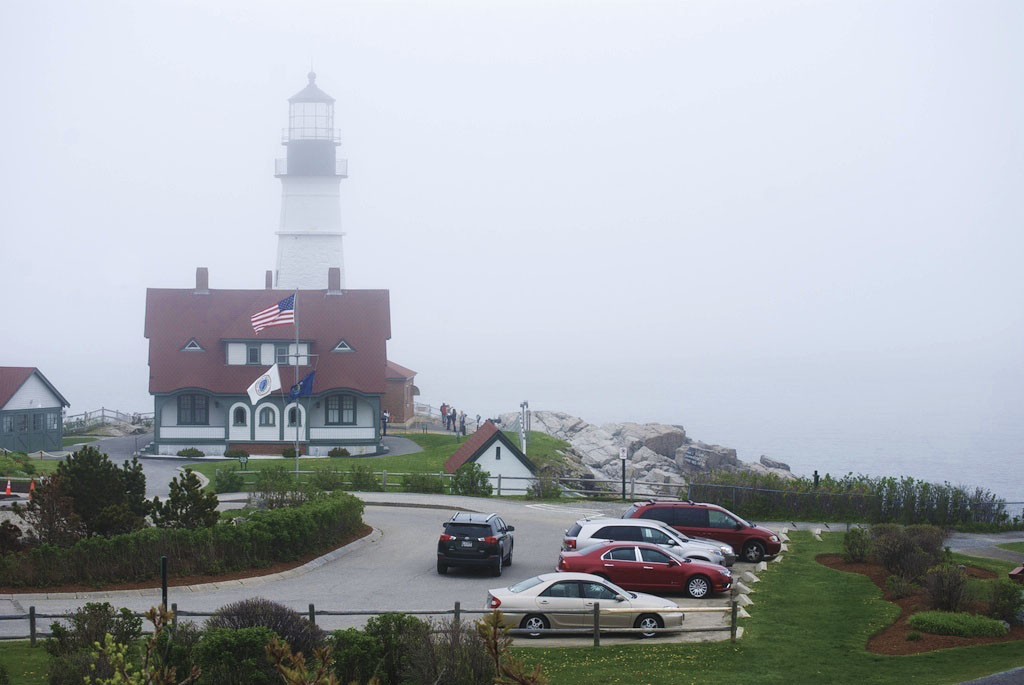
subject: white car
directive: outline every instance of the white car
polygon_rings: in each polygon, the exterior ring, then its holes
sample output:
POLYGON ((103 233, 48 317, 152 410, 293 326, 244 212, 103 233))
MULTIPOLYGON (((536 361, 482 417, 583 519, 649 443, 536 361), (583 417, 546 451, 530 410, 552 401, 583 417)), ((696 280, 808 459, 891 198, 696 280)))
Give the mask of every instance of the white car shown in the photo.
MULTIPOLYGON (((640 633, 645 637, 654 637, 660 628, 681 628, 683 624, 683 611, 672 601, 651 595, 627 591, 599 576, 583 573, 562 573, 541 574, 507 587, 489 590, 485 609, 500 610, 507 627, 538 631, 547 629, 562 630, 594 629, 593 610, 596 602, 600 604, 600 626, 612 629, 635 628, 651 631, 640 633)), ((541 632, 531 632, 529 637, 541 637, 541 632)))
POLYGON ((563 539, 562 549, 566 551, 576 550, 593 544, 611 541, 644 542, 656 544, 663 547, 678 557, 729 566, 735 561, 735 555, 729 545, 715 541, 705 541, 691 538, 658 521, 647 519, 590 519, 577 521, 573 526, 566 530, 563 539))

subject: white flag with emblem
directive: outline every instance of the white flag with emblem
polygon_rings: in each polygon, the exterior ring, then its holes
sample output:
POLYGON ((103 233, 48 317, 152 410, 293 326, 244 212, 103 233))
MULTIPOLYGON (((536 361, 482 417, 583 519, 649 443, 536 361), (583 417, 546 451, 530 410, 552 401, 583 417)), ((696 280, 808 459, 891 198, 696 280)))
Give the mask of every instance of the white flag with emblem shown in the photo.
POLYGON ((247 392, 253 405, 256 405, 261 399, 266 397, 276 390, 280 390, 281 386, 278 365, 274 364, 273 366, 261 375, 248 387, 247 392))

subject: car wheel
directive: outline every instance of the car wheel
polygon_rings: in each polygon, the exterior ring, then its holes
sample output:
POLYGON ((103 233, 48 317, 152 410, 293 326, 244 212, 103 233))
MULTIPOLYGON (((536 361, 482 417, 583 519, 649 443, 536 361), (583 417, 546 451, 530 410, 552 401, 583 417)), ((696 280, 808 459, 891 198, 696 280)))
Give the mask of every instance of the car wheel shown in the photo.
MULTIPOLYGON (((531 614, 524 617, 520 624, 520 628, 528 630, 544 630, 548 629, 550 625, 547 619, 542 615, 531 614)), ((543 637, 541 632, 531 632, 528 637, 535 638, 543 637)))
POLYGON ((437 563, 437 573, 443 575, 447 573, 448 568, 447 564, 439 560, 437 563))
POLYGON ((491 567, 491 574, 496 577, 502 575, 502 569, 503 565, 501 556, 499 555, 498 559, 495 565, 491 567))
POLYGON ((640 633, 642 636, 647 638, 656 636, 659 633, 653 631, 664 627, 664 623, 660 616, 652 614, 647 614, 639 616, 633 625, 636 628, 652 631, 640 633))
POLYGON ((512 559, 514 544, 510 546, 508 555, 504 561, 505 566, 512 566, 512 559))
POLYGON ((706 576, 700 575, 694 575, 686 582, 686 588, 688 596, 698 599, 705 597, 711 592, 711 582, 706 576))
POLYGON ((757 563, 763 560, 765 553, 764 547, 761 543, 754 541, 748 543, 743 547, 742 554, 744 560, 750 563, 757 563))

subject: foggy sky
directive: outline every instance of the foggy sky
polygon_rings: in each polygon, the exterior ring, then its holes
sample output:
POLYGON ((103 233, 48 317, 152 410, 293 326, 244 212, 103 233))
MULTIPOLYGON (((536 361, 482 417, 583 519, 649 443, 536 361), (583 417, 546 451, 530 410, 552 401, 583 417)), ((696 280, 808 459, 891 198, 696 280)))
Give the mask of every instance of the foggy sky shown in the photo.
POLYGON ((528 399, 533 408, 566 410, 593 421, 642 420, 685 424, 698 437, 728 443, 734 431, 771 430, 781 418, 880 414, 906 420, 930 413, 982 429, 995 413, 1007 424, 1019 419, 1021 393, 1024 122, 1024 4, 1017 2, 877 2, 446 2, 380 3, 35 2, 0 5, 0 131, 8 137, 0 167, 0 281, 5 298, 0 364, 38 366, 80 412, 102 406, 151 412, 143 322, 146 287, 192 287, 195 266, 208 266, 212 288, 259 288, 274 265, 281 190, 273 171, 290 96, 303 87, 311 62, 321 88, 333 96, 350 176, 341 186, 348 288, 389 288, 393 315, 389 358, 417 371, 423 400, 493 416, 528 399))

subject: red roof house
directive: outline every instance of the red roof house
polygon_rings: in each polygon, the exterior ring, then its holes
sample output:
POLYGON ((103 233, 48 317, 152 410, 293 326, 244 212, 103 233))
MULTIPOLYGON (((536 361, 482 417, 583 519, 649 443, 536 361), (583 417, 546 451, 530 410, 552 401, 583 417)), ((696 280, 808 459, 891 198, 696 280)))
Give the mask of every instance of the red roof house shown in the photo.
POLYGON ((207 454, 219 454, 231 446, 253 454, 275 454, 298 439, 303 454, 326 454, 332 447, 344 447, 353 454, 379 451, 381 399, 386 390, 386 344, 390 336, 389 292, 385 290, 223 290, 209 289, 206 269, 198 269, 195 289, 147 289, 145 335, 149 342, 150 392, 155 398, 154 446, 157 453, 174 454, 183 447, 195 447, 207 454), (251 316, 295 294, 294 324, 275 326, 254 333, 251 316), (252 401, 246 389, 276 363, 282 388, 252 401), (289 388, 313 371, 312 392, 296 401, 288 397, 289 388))
POLYGON ((452 473, 466 464, 477 462, 483 471, 489 473, 492 487, 498 492, 500 482, 500 494, 525 493, 534 480, 536 467, 527 457, 492 421, 488 420, 481 425, 444 463, 445 472, 452 473))

